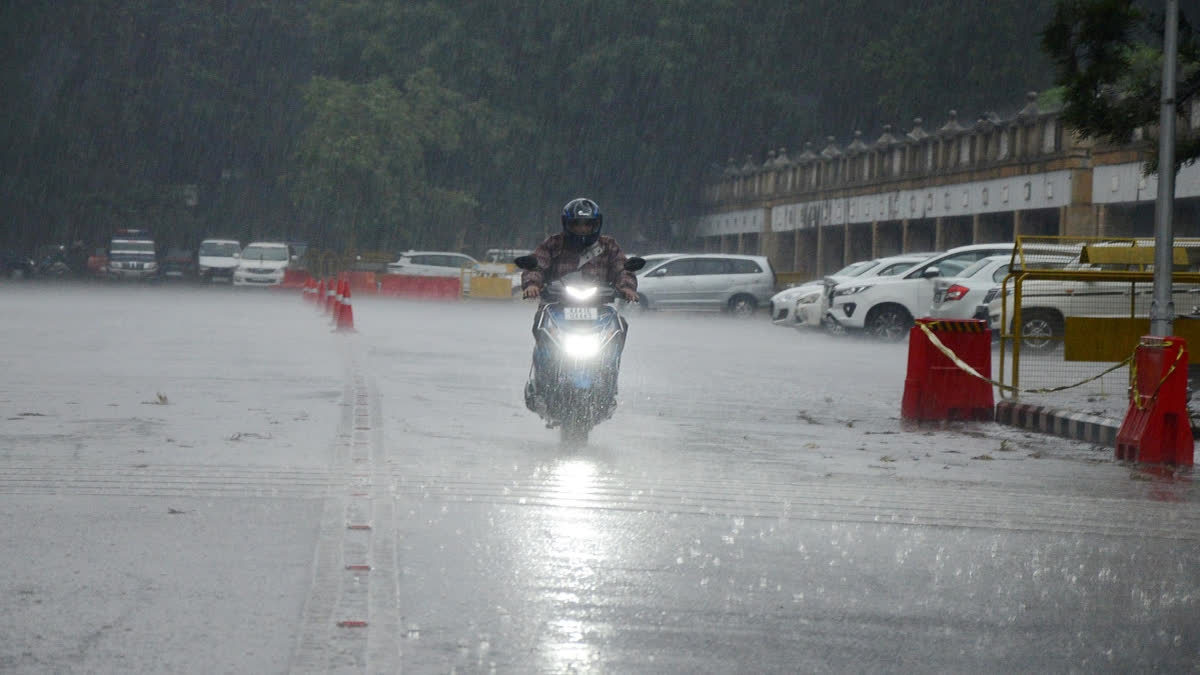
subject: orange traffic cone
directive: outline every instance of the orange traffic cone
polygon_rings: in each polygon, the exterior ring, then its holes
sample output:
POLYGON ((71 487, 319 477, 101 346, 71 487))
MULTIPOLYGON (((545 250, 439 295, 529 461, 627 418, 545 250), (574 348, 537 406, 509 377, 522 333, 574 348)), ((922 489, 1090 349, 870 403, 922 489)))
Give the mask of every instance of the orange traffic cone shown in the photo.
POLYGON ((338 324, 338 318, 342 308, 343 288, 344 281, 337 281, 335 284, 334 301, 331 314, 331 325, 336 328, 338 324))
POLYGON ((324 300, 324 309, 326 314, 332 315, 336 301, 336 283, 335 279, 330 279, 327 285, 324 300))
POLYGON ((348 281, 344 280, 341 295, 341 300, 340 307, 336 315, 336 326, 335 330, 338 332, 356 332, 353 323, 353 317, 351 301, 351 293, 348 281))

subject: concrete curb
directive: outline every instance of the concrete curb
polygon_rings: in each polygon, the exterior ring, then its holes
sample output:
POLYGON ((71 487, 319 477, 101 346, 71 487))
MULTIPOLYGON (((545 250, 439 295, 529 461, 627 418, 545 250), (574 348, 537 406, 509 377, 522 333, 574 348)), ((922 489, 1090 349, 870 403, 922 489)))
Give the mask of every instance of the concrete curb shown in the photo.
POLYGON ((1115 447, 1116 438, 1121 422, 1113 419, 1066 410, 1011 401, 1000 401, 996 406, 995 422, 1030 430, 1111 447, 1115 447))

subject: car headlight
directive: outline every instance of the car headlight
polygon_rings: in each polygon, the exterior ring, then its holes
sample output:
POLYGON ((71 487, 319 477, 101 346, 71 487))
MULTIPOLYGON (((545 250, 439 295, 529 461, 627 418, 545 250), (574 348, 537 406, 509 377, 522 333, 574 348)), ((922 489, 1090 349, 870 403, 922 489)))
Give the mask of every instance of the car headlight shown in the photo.
POLYGON ((833 293, 833 297, 839 297, 852 295, 860 293, 872 287, 871 286, 865 285, 861 285, 840 289, 835 289, 833 293))
POLYGON ((601 343, 600 336, 593 334, 566 334, 563 339, 563 348, 565 353, 570 356, 577 358, 588 358, 596 355, 600 350, 601 343))
POLYGON ((820 293, 816 293, 812 294, 806 295, 797 300, 796 305, 808 304, 814 304, 818 302, 821 296, 820 293))

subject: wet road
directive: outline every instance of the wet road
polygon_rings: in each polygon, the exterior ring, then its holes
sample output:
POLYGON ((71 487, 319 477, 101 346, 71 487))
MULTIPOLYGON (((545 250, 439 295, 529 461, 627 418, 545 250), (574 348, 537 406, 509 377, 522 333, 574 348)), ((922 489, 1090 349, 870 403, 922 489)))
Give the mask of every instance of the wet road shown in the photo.
POLYGON ((0 671, 283 672, 887 672, 1188 670, 1200 663, 1200 639, 1191 625, 1200 613, 1200 494, 1188 481, 1163 481, 1112 460, 1111 451, 985 423, 907 429, 898 419, 907 348, 827 338, 718 316, 635 315, 621 375, 622 406, 584 448, 567 452, 522 404, 520 389, 529 367, 531 305, 354 299, 357 335, 331 334, 327 319, 292 296, 207 290, 0 287, 5 378, 0 387, 0 532, 5 578, 0 580, 0 671))

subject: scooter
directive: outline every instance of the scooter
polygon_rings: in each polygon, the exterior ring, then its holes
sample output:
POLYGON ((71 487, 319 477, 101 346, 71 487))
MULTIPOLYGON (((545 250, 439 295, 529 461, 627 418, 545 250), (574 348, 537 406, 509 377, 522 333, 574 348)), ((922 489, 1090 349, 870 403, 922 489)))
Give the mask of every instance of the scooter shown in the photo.
MULTIPOLYGON (((620 362, 628 325, 615 306, 616 292, 610 285, 585 280, 577 270, 544 286, 535 327, 535 348, 530 377, 525 388, 526 406, 546 421, 548 428, 559 428, 563 445, 571 446, 585 445, 591 429, 598 423, 611 417, 615 409, 620 362)), ((532 256, 522 256, 513 261, 522 269, 537 269, 537 260, 532 256)), ((632 272, 642 269, 646 261, 634 256, 626 260, 625 269, 632 272)))

